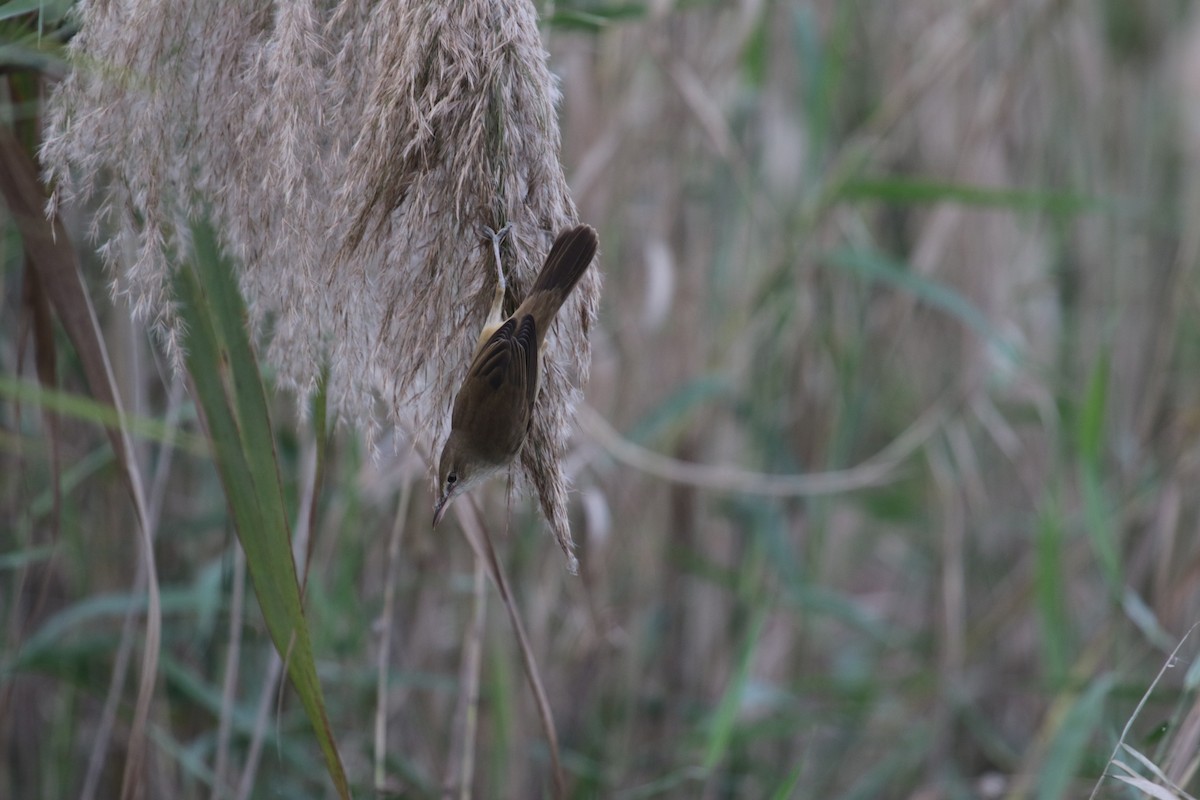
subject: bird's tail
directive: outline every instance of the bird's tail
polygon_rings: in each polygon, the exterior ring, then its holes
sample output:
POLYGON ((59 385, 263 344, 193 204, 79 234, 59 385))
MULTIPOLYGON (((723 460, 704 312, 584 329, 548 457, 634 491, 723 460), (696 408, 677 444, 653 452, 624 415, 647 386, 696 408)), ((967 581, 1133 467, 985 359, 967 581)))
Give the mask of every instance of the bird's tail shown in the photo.
POLYGON ((590 225, 582 224, 562 232, 556 239, 551 249, 530 293, 530 297, 542 292, 557 295, 559 304, 568 296, 580 279, 593 259, 598 247, 598 239, 596 231, 590 225))

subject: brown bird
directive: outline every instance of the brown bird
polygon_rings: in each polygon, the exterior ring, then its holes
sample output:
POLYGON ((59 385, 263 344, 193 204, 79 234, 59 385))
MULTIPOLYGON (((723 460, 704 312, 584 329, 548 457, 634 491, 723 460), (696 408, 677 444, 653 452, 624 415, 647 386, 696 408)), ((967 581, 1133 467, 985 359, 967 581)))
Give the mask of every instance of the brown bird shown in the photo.
POLYGON ((529 430, 540 385, 542 347, 556 314, 594 258, 599 240, 593 227, 581 224, 558 235, 529 294, 507 320, 502 313, 505 286, 499 247, 508 227, 491 234, 499 277, 495 297, 471 363, 453 404, 451 431, 441 453, 439 465, 440 494, 434 509, 433 526, 438 524, 453 499, 492 476, 505 470, 521 450, 529 430))

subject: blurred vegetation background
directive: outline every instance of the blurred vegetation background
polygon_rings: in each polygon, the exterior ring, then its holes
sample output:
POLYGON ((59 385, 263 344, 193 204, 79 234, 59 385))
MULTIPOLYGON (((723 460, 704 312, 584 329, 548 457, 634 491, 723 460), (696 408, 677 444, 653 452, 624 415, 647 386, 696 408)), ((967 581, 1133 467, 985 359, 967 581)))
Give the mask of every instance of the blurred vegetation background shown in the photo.
MULTIPOLYGON (((499 484, 481 498, 554 713, 570 797, 843 798, 1088 797, 1183 797, 1200 790, 1199 641, 1184 638, 1200 617, 1200 315, 1200 10, 1181 0, 812 0, 617 2, 540 3, 551 66, 562 79, 563 159, 582 218, 600 229, 605 286, 586 405, 569 463, 582 576, 570 576, 532 501, 508 503, 499 484)), ((467 752, 476 797, 549 796, 549 754, 509 620, 495 604, 474 636, 480 581, 472 551, 452 525, 430 531, 430 472, 400 439, 372 459, 353 430, 339 429, 329 443, 288 395, 271 396, 284 495, 308 571, 305 606, 331 727, 357 796, 439 797, 467 752), (473 658, 479 658, 477 717, 463 717, 473 658)), ((30 394, 45 369, 67 395, 89 396, 81 356, 30 300, 26 242, 9 206, 0 241, 0 797, 117 797, 129 741, 147 605, 134 514, 100 409, 30 394), (55 360, 33 354, 36 337, 54 343, 55 360)), ((70 209, 65 223, 96 305, 117 384, 136 418, 135 447, 154 519, 163 629, 145 767, 147 797, 327 797, 332 789, 301 706, 287 690, 247 579, 220 482, 188 395, 145 331, 114 303, 87 237, 87 209, 70 209)), ((3 3, 4 126, 34 153, 44 86, 63 75, 64 6, 3 3)))

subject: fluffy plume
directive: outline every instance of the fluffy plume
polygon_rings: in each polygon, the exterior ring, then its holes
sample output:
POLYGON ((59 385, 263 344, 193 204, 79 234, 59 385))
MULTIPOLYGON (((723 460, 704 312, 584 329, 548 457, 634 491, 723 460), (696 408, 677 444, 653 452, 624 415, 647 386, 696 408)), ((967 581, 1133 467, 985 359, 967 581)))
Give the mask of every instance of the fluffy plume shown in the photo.
MULTIPOLYGON (((285 385, 306 396, 326 366, 331 407, 374 439, 383 406, 389 421, 413 435, 427 452, 436 452, 447 431, 449 410, 494 287, 493 263, 481 229, 514 223, 504 251, 513 301, 526 292, 555 234, 577 219, 558 157, 557 94, 530 0, 465 0, 459 3, 345 0, 338 1, 126 3, 93 0, 79 4, 80 30, 72 45, 76 66, 52 96, 42 156, 58 202, 97 198, 97 234, 118 295, 127 296, 138 315, 157 322, 171 350, 177 349, 167 287, 179 254, 187 251, 185 220, 203 208, 220 228, 227 250, 240 262, 242 287, 271 361, 285 385)), ((559 465, 569 431, 572 407, 589 361, 588 332, 598 302, 599 278, 592 269, 561 314, 551 339, 541 400, 521 466, 563 548, 569 552, 565 481, 559 465)))

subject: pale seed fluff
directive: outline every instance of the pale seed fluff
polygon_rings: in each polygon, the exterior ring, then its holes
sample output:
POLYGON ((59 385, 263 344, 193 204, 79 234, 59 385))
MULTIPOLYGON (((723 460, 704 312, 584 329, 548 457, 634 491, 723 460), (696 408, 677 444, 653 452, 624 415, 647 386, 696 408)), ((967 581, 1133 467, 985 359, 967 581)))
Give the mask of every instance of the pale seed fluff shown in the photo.
MULTIPOLYGON (((391 423, 434 455, 447 434, 452 395, 461 381, 494 286, 494 265, 482 227, 514 224, 503 253, 513 298, 525 295, 555 234, 577 220, 558 155, 557 93, 530 0, 260 2, 256 0, 137 2, 83 0, 76 8, 80 30, 71 42, 72 69, 50 97, 42 158, 56 203, 92 201, 96 207, 94 231, 115 288, 141 318, 155 322, 171 351, 179 337, 169 299, 170 275, 188 248, 188 219, 208 213, 237 267, 257 338, 281 382, 305 398, 326 368, 331 409, 374 441, 380 424, 391 423)), ((588 337, 599 297, 599 275, 593 268, 566 304, 551 334, 541 397, 518 470, 532 487, 573 568, 562 467, 573 407, 590 359, 588 337)))

